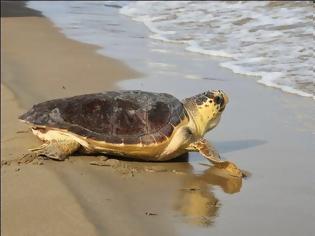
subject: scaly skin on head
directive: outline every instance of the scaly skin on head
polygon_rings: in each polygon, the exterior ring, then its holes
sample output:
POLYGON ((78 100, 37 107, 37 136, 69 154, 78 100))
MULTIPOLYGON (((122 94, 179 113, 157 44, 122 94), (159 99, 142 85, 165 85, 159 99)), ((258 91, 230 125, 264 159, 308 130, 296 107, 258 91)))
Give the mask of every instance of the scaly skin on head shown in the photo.
POLYGON ((228 102, 228 97, 223 91, 219 90, 212 91, 208 91, 186 99, 183 101, 184 105, 195 125, 194 133, 198 136, 203 137, 205 133, 217 126, 220 120, 223 111, 225 107, 228 102))

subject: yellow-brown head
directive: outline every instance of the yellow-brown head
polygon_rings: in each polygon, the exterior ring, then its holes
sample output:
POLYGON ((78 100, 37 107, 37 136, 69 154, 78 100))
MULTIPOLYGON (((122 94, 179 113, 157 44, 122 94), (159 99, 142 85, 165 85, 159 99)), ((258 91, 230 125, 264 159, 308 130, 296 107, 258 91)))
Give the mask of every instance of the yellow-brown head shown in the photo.
POLYGON ((223 112, 228 102, 228 98, 226 94, 221 90, 215 90, 211 91, 208 91, 186 99, 184 100, 184 104, 186 108, 189 112, 193 119, 195 123, 198 135, 203 136, 207 132, 217 126, 220 120, 222 112, 223 112))

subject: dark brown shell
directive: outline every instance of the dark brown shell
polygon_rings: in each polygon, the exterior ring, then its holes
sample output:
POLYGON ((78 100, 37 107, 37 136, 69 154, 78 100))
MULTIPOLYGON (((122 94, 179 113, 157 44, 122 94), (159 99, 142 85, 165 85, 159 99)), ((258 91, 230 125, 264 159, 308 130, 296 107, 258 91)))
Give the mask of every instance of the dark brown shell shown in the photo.
POLYGON ((161 142, 172 135, 174 129, 187 115, 182 103, 176 98, 171 95, 164 93, 154 93, 135 90, 125 91, 110 92, 82 95, 68 98, 52 100, 35 105, 26 113, 18 118, 35 125, 64 129, 79 135, 96 140, 113 143, 138 144, 136 143, 150 144, 156 142, 161 142))

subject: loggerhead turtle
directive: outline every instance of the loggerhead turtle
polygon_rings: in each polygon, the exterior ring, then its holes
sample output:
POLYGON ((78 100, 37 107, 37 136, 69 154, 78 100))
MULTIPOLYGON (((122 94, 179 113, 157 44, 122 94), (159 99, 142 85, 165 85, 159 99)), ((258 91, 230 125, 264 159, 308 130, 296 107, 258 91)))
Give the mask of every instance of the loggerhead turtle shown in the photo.
POLYGON ((207 132, 216 127, 219 122, 222 113, 228 101, 227 95, 220 90, 208 91, 180 101, 171 94, 147 92, 136 90, 128 91, 113 91, 83 95, 47 101, 33 106, 29 111, 19 117, 20 120, 32 126, 33 133, 45 142, 39 148, 31 149, 36 156, 43 155, 53 159, 63 160, 76 151, 80 151, 84 153, 101 153, 128 157, 150 161, 163 161, 172 159, 188 151, 198 151, 218 168, 225 169, 230 175, 239 177, 243 174, 236 165, 228 161, 222 161, 214 148, 203 137, 207 132))

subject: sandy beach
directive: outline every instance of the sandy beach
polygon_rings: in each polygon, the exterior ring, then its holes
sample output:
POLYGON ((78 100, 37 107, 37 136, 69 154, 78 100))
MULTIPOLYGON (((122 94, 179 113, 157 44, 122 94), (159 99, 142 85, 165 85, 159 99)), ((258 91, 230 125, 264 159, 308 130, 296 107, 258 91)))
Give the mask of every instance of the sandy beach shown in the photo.
MULTIPOLYGON (((61 163, 49 161, 42 165, 9 166, 1 169, 2 176, 1 229, 2 235, 103 235, 104 231, 107 235, 146 235, 150 234, 159 235, 174 235, 174 230, 163 215, 168 213, 168 208, 172 209, 173 199, 168 196, 174 194, 182 175, 164 173, 155 175, 140 174, 130 179, 130 169, 139 168, 139 172, 146 173, 145 168, 152 168, 151 164, 146 165, 136 164, 132 168, 123 163, 126 167, 119 170, 92 166, 88 163, 96 158, 88 157, 83 159, 74 157, 68 161, 61 163), (168 191, 161 189, 166 181, 169 182, 168 191), (170 176, 177 176, 174 180, 169 181, 170 176), (124 228, 120 225, 124 221, 124 228)), ((37 146, 40 142, 15 118, 34 103, 52 98, 115 89, 115 82, 141 75, 119 61, 96 54, 94 46, 86 45, 67 39, 45 18, 39 16, 38 12, 27 11, 27 16, 23 16, 25 7, 15 15, 1 18, 2 34, 2 79, 1 94, 2 107, 1 160, 9 160, 21 156, 26 152, 27 148, 37 146), (47 78, 47 74, 51 74, 51 79, 47 78)), ((177 168, 189 168, 175 163, 173 167, 169 167, 171 172, 177 168)), ((12 7, 24 7, 19 5, 12 4, 12 7)))
MULTIPOLYGON (((260 85, 245 76, 236 75, 226 69, 219 68, 215 62, 210 61, 207 68, 202 68, 207 74, 210 70, 215 80, 187 80, 162 78, 158 80, 153 76, 146 77, 145 72, 130 67, 130 63, 96 53, 98 47, 66 38, 54 24, 37 11, 26 8, 23 2, 12 3, 2 2, 1 34, 1 160, 11 160, 22 156, 30 148, 40 145, 40 141, 33 136, 28 128, 17 120, 18 116, 36 103, 55 98, 118 89, 139 89, 171 93, 180 98, 191 96, 211 87, 223 89, 230 95, 231 100, 219 127, 205 137, 211 139, 225 159, 230 159, 252 175, 243 180, 227 177, 211 166, 198 153, 192 153, 170 162, 157 163, 120 160, 112 167, 93 166, 88 163, 99 158, 94 156, 72 156, 64 162, 50 160, 23 165, 1 166, 1 234, 6 236, 39 235, 140 235, 262 235, 311 235, 313 231, 315 182, 314 165, 315 108, 313 100, 286 93, 260 85)), ((180 60, 182 67, 197 67, 204 58, 184 55, 180 60)), ((130 58, 132 54, 126 52, 126 58, 130 58)))

